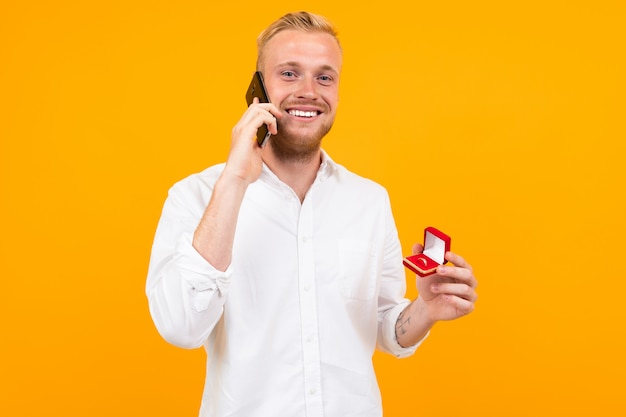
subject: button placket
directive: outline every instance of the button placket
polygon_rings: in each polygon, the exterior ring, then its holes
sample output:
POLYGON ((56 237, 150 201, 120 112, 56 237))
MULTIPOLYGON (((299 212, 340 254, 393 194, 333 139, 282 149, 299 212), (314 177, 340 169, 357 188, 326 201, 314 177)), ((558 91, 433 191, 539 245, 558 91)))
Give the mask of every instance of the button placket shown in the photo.
POLYGON ((304 392, 307 411, 307 416, 323 416, 321 389, 321 375, 320 354, 318 340, 319 330, 315 278, 313 230, 312 196, 309 194, 301 206, 298 227, 298 241, 299 283, 301 326, 302 331, 303 351, 304 392))

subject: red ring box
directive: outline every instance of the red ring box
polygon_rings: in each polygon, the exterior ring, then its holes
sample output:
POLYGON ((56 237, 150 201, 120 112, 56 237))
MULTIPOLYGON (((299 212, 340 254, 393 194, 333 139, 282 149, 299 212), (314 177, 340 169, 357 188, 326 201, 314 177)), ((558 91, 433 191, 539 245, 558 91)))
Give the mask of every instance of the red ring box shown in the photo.
POLYGON ((451 242, 451 238, 444 233, 433 227, 427 227, 424 232, 424 248, 423 253, 409 256, 403 259, 403 263, 406 267, 420 276, 424 277, 435 273, 438 266, 447 262, 444 254, 450 250, 451 242))

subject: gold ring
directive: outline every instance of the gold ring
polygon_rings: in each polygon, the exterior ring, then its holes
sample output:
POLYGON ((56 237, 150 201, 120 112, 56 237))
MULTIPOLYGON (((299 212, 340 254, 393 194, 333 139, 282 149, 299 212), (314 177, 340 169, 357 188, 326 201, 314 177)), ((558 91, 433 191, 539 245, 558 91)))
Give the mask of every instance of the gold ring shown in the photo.
POLYGON ((424 264, 425 267, 428 263, 426 259, 424 258, 419 258, 418 260, 424 264))

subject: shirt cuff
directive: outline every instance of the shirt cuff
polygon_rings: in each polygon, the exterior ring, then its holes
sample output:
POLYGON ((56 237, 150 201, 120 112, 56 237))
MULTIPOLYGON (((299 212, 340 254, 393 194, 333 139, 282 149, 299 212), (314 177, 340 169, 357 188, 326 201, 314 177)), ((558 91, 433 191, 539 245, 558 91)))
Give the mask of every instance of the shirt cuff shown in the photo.
POLYGON ((406 307, 409 304, 407 299, 407 303, 403 303, 396 306, 389 312, 389 317, 394 319, 392 320, 386 320, 383 325, 383 329, 385 340, 390 341, 388 346, 389 352, 398 358, 403 358, 411 356, 429 335, 430 331, 420 340, 412 346, 407 347, 403 347, 398 343, 396 333, 396 322, 400 314, 406 307))
POLYGON ((183 272, 182 277, 189 285, 193 293, 193 305, 195 310, 199 312, 206 310, 211 300, 216 294, 221 297, 225 297, 228 291, 231 280, 232 273, 232 269, 230 265, 225 271, 220 271, 215 268, 203 257, 196 250, 192 244, 192 235, 188 233, 181 235, 176 245, 175 252, 175 261, 177 268, 183 272))

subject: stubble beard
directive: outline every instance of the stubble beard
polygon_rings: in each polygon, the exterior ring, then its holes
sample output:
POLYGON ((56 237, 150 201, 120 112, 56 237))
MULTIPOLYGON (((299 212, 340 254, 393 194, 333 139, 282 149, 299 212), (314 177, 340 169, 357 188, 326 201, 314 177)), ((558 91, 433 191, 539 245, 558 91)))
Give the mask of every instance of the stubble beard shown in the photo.
POLYGON ((332 128, 333 120, 320 126, 318 129, 306 136, 299 135, 289 129, 289 126, 284 126, 279 122, 277 127, 279 133, 270 138, 269 143, 276 158, 282 162, 299 163, 309 162, 313 158, 317 156, 321 146, 322 139, 332 128))

